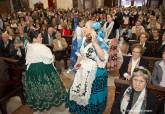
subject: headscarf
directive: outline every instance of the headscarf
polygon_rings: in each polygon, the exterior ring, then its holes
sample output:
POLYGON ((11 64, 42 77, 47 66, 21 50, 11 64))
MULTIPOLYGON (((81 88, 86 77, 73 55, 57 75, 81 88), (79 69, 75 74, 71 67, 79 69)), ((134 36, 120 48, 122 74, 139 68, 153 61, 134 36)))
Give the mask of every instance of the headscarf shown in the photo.
POLYGON ((96 31, 97 35, 97 40, 100 47, 108 52, 109 48, 109 46, 105 43, 104 38, 105 37, 103 29, 101 28, 101 24, 98 22, 96 22, 92 24, 92 28, 96 31))

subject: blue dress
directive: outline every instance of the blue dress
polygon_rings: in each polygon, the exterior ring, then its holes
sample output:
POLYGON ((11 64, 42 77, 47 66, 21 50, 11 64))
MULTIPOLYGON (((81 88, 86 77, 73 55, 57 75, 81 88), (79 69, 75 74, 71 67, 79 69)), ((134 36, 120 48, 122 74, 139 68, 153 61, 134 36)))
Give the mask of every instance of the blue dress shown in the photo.
POLYGON ((77 54, 75 53, 79 53, 80 48, 81 46, 83 35, 82 27, 81 29, 78 25, 77 27, 74 34, 72 42, 71 52, 70 59, 70 64, 71 70, 73 68, 77 60, 77 54))
POLYGON ((91 43, 90 44, 86 44, 84 40, 82 41, 82 45, 80 49, 80 54, 82 58, 81 62, 81 67, 77 70, 73 84, 70 89, 68 97, 66 102, 66 106, 69 107, 69 110, 71 114, 102 114, 106 106, 107 92, 107 79, 108 75, 106 70, 105 67, 106 63, 108 59, 108 55, 106 51, 104 51, 105 53, 105 58, 107 58, 103 61, 99 59, 95 50, 91 43))

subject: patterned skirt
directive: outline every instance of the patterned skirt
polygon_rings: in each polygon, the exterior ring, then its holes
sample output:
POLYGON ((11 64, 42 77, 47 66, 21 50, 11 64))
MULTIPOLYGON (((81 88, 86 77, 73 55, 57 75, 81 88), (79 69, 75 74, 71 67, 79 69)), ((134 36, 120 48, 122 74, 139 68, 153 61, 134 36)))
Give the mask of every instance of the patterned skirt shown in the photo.
POLYGON ((36 111, 37 110, 42 111, 46 109, 47 110, 54 106, 58 106, 62 104, 66 99, 66 91, 64 86, 62 82, 53 65, 51 64, 37 63, 33 63, 35 64, 31 64, 29 68, 26 72, 26 74, 24 78, 24 86, 25 92, 26 104, 32 108, 36 111))
POLYGON ((85 106, 82 106, 76 103, 76 101, 70 100, 69 99, 69 95, 68 95, 66 103, 66 107, 69 107, 69 110, 71 114, 102 114, 106 106, 107 94, 107 79, 108 75, 106 69, 101 68, 97 68, 96 77, 92 85, 91 95, 89 100, 89 104, 85 106))

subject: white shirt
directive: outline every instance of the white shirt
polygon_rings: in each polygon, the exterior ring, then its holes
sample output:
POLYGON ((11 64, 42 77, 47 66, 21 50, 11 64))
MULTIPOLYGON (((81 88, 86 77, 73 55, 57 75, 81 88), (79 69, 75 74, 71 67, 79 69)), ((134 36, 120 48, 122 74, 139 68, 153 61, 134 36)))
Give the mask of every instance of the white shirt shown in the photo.
POLYGON ((131 72, 131 77, 132 75, 132 74, 136 66, 138 66, 140 59, 140 58, 136 60, 132 59, 132 63, 131 72))
POLYGON ((28 69, 31 63, 36 63, 43 62, 45 64, 50 64, 54 61, 54 57, 50 49, 43 44, 37 43, 33 43, 31 44, 27 44, 27 48, 26 59, 27 70, 28 69))
POLYGON ((51 45, 53 44, 53 39, 48 33, 48 44, 51 45))
POLYGON ((142 44, 140 41, 140 46, 141 44, 144 48, 145 47, 145 43, 142 44))

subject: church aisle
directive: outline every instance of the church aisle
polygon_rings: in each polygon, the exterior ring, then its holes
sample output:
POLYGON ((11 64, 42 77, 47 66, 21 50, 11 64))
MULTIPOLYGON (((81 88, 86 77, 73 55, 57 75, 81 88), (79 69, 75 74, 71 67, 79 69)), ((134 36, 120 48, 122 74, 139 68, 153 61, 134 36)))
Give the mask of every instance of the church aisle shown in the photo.
MULTIPOLYGON (((31 110, 27 107, 25 106, 21 106, 21 105, 20 99, 19 101, 17 97, 12 99, 11 99, 8 104, 7 106, 8 114, 12 114, 12 112, 14 112, 13 114, 30 114, 31 110), (18 108, 20 105, 21 107, 22 108, 18 108)), ((114 79, 119 77, 113 76, 109 76, 108 79, 108 92, 107 105, 105 110, 103 114, 109 114, 111 110, 112 104, 114 100, 115 92, 114 79)), ((51 113, 46 113, 48 112, 43 113, 35 112, 32 114, 71 114, 68 111, 68 109, 66 109, 64 104, 59 107, 56 107, 51 109, 51 113)), ((67 72, 63 72, 61 78, 62 79, 67 90, 68 90, 71 85, 72 82, 74 78, 75 77, 70 74, 65 73, 67 72)))

